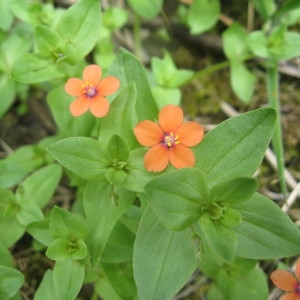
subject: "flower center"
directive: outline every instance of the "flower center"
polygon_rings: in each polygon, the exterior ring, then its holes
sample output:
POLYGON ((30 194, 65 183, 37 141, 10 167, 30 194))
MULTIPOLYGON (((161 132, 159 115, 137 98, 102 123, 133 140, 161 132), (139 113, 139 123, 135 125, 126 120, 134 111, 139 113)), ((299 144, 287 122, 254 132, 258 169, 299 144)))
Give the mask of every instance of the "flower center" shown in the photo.
POLYGON ((90 98, 92 98, 96 95, 97 91, 96 87, 92 84, 88 82, 85 82, 82 86, 82 90, 84 94, 90 98))
POLYGON ((179 138, 179 136, 174 134, 173 132, 168 133, 170 134, 165 134, 164 137, 163 143, 170 149, 171 149, 176 145, 180 143, 179 138))

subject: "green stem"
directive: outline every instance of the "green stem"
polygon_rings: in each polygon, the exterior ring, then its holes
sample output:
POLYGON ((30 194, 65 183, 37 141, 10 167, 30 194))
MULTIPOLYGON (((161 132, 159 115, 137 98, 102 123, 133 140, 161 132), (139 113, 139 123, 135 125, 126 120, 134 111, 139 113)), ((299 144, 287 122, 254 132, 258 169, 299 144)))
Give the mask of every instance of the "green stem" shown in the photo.
POLYGON ((280 107, 279 94, 279 80, 278 63, 270 60, 268 64, 266 69, 267 73, 267 86, 268 102, 270 107, 274 108, 276 112, 276 117, 277 115, 272 142, 273 147, 276 157, 277 161, 278 173, 280 186, 285 199, 287 192, 286 184, 284 176, 284 156, 283 141, 281 123, 280 107))

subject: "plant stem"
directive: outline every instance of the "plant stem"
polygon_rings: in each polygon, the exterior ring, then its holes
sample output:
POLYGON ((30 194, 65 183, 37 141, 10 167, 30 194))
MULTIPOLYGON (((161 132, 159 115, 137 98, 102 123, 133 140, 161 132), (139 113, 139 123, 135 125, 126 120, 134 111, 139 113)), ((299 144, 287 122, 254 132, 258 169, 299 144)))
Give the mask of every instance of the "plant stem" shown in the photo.
POLYGON ((268 100, 269 106, 275 109, 276 113, 276 119, 273 137, 272 139, 272 143, 275 154, 276 155, 278 172, 280 186, 285 199, 286 199, 287 189, 285 180, 284 175, 284 156, 283 141, 281 123, 280 103, 279 98, 279 82, 278 63, 277 61, 269 60, 268 64, 266 68, 267 73, 266 74, 268 100))

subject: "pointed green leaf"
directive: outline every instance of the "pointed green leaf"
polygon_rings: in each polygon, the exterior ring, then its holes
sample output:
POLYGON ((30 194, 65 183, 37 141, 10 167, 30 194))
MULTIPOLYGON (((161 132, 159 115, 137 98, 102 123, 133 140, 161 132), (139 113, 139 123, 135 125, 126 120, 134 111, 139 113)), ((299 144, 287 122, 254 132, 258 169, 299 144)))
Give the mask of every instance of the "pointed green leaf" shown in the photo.
POLYGON ((62 64, 54 64, 53 59, 46 57, 41 56, 40 54, 32 53, 28 53, 23 55, 16 61, 11 73, 12 78, 18 82, 27 83, 35 83, 52 80, 63 77, 65 74, 62 64))
POLYGON ((44 25, 40 25, 35 28, 35 40, 40 54, 51 57, 56 58, 54 57, 58 57, 60 49, 61 39, 58 33, 50 27, 44 25))
POLYGON ((149 202, 151 206, 163 224, 168 228, 172 230, 182 230, 196 222, 199 218, 202 212, 201 207, 208 197, 208 191, 203 174, 199 170, 190 168, 185 168, 162 175, 149 182, 145 187, 149 202))
POLYGON ((129 155, 129 151, 128 146, 126 142, 123 138, 116 134, 112 136, 108 143, 107 150, 112 159, 117 159, 122 161, 126 161, 129 155))
POLYGON ((236 254, 238 241, 234 233, 230 227, 230 229, 222 225, 222 223, 211 219, 208 213, 204 213, 199 220, 199 224, 202 232, 201 236, 206 244, 210 247, 226 261, 231 263, 236 254))
POLYGON ((193 250, 190 244, 190 239, 193 233, 189 228, 179 232, 173 232, 164 227, 149 206, 145 211, 140 223, 134 248, 134 259, 133 263, 134 269, 134 274, 140 300, 171 299, 184 285, 195 269, 197 264, 193 250))
POLYGON ((230 80, 233 90, 238 97, 244 102, 248 102, 250 101, 254 91, 255 81, 256 83, 256 77, 253 73, 248 70, 242 62, 235 60, 231 60, 230 63, 230 80))
POLYGON ((142 64, 137 59, 134 55, 124 49, 120 49, 117 53, 116 58, 110 69, 110 73, 119 78, 124 86, 125 85, 132 82, 135 82, 136 90, 136 103, 135 110, 137 115, 137 119, 132 121, 136 123, 140 121, 148 119, 149 120, 153 120, 157 117, 158 113, 158 109, 154 100, 152 96, 148 81, 147 76, 142 64))
POLYGON ((136 101, 136 88, 134 83, 131 83, 120 92, 111 104, 109 113, 102 121, 101 127, 99 135, 99 140, 103 143, 108 143, 109 139, 115 134, 119 135, 127 144, 130 149, 138 145, 137 141, 133 133, 133 127, 134 109, 136 101))
POLYGON ((233 207, 236 209, 242 214, 242 223, 233 228, 238 238, 238 246, 237 253, 238 255, 246 258, 263 259, 275 259, 288 256, 296 255, 300 253, 300 231, 283 211, 269 199, 259 194, 254 194, 249 200, 243 203, 237 204, 233 207))
POLYGON ((100 2, 97 0, 83 0, 77 2, 69 8, 61 18, 55 28, 55 30, 59 35, 64 43, 63 46, 63 51, 67 61, 74 64, 83 59, 93 48, 98 40, 101 23, 101 13, 100 2))
POLYGON ((135 199, 136 194, 128 191, 118 186, 112 189, 112 185, 105 181, 101 182, 89 182, 86 187, 83 200, 85 213, 87 219, 87 223, 89 234, 88 240, 87 242, 90 253, 92 257, 92 265, 96 265, 100 259, 111 232, 116 223, 132 204, 135 199), (111 198, 113 194, 117 199, 117 203, 112 203, 111 198))
POLYGON ((246 113, 223 122, 205 136, 202 142, 193 149, 196 155, 196 167, 200 169, 204 174, 209 187, 236 177, 251 177, 259 166, 264 156, 265 151, 269 143, 273 133, 274 124, 276 116, 274 110, 269 108, 263 108, 246 113))
POLYGON ((245 28, 240 25, 239 23, 235 22, 229 26, 222 34, 223 44, 225 54, 228 59, 238 60, 241 59, 242 61, 243 56, 247 54, 248 52, 248 45, 246 41, 246 33, 247 35, 245 28))
POLYGON ((46 255, 51 259, 57 261, 64 261, 70 258, 74 260, 79 260, 83 259, 87 257, 87 247, 84 241, 81 239, 74 241, 69 240, 71 239, 60 238, 56 238, 58 239, 53 240, 51 244, 49 246, 47 250, 46 255))
POLYGON ((49 227, 51 233, 54 238, 62 238, 74 240, 83 239, 87 238, 87 227, 85 223, 85 219, 81 215, 69 212, 56 206, 52 210, 50 217, 50 223, 49 227))
POLYGON ((35 294, 34 299, 35 300, 55 300, 59 299, 59 297, 55 288, 53 280, 53 271, 48 269, 44 275, 44 276, 35 294))
POLYGON ((225 298, 225 299, 229 299, 258 300, 264 300, 268 298, 268 287, 266 277, 263 271, 257 268, 252 269, 237 275, 236 277, 234 272, 230 273, 223 269, 218 273, 217 284, 225 298))
POLYGON ((3 299, 9 299, 13 297, 19 290, 24 282, 24 277, 22 273, 17 270, 16 269, 0 265, 0 298, 3 299))
POLYGON ((133 273, 132 262, 125 263, 118 264, 114 263, 101 263, 105 275, 116 292, 122 299, 126 300, 130 300, 135 299, 136 293, 137 293, 136 288, 135 282, 133 277, 133 273))
POLYGON ((79 292, 82 286, 85 273, 85 265, 77 260, 68 259, 67 261, 56 262, 53 271, 53 278, 55 287, 61 299, 66 299, 71 300, 75 299, 79 292))
POLYGON ((45 206, 51 198, 57 187, 58 182, 59 183, 62 171, 61 166, 55 164, 51 164, 36 171, 24 180, 18 187, 16 193, 17 197, 24 200, 26 202, 33 202, 37 204, 41 209, 45 206))
POLYGON ((73 172, 77 175, 87 180, 96 180, 100 181, 104 179, 104 173, 108 165, 111 161, 106 149, 105 145, 94 139, 86 137, 72 137, 60 141, 48 147, 47 150, 57 161, 65 167, 73 172))
POLYGON ((209 200, 211 203, 216 202, 226 202, 230 205, 237 203, 243 202, 247 200, 256 192, 258 185, 257 180, 253 178, 234 178, 234 179, 221 183, 213 187, 210 191, 210 195, 209 200))

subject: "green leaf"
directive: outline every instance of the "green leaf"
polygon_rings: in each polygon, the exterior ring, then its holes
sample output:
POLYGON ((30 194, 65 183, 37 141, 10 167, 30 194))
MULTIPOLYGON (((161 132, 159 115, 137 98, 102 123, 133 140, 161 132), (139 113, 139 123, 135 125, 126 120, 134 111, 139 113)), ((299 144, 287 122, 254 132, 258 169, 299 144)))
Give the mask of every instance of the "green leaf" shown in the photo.
POLYGON ((264 58, 268 58, 269 54, 268 45, 268 40, 263 31, 254 31, 249 34, 248 34, 246 38, 248 45, 251 50, 256 56, 264 58))
POLYGON ((30 223, 27 227, 26 230, 33 238, 42 244, 46 246, 49 246, 53 239, 53 238, 49 230, 49 219, 45 219, 47 220, 38 221, 30 223))
POLYGON ((0 298, 4 300, 12 298, 18 291, 20 289, 24 282, 24 277, 22 273, 15 269, 8 267, 0 265, 0 298))
POLYGON ((35 294, 34 299, 35 300, 55 300, 59 299, 59 297, 55 288, 53 278, 53 271, 48 269, 44 275, 44 276, 35 294))
POLYGON ((297 0, 290 0, 283 2, 281 6, 274 12, 273 21, 274 23, 278 21, 280 19, 285 15, 288 13, 291 13, 300 7, 300 2, 297 0))
POLYGON ((1 76, 0 79, 0 92, 2 96, 1 100, 0 111, 0 118, 6 113, 14 101, 15 100, 16 92, 16 88, 15 83, 10 77, 6 76, 1 76))
POLYGON ((263 271, 257 268, 253 268, 252 270, 246 270, 248 271, 237 275, 235 274, 235 270, 229 270, 227 273, 225 269, 221 269, 218 275, 217 280, 217 284, 221 291, 224 298, 230 300, 230 299, 259 300, 264 300, 268 298, 268 287, 266 277, 263 271))
POLYGON ((256 80, 256 76, 245 67, 244 63, 241 62, 236 60, 230 60, 230 80, 233 90, 238 97, 244 102, 248 102, 250 101, 253 94, 256 80))
POLYGON ((127 1, 129 4, 137 14, 144 18, 149 19, 155 18, 162 8, 163 4, 163 0, 154 0, 141 2, 140 0, 127 0, 127 1))
POLYGON ((156 86, 151 89, 153 96, 159 109, 161 109, 165 106, 169 104, 180 105, 181 99, 181 93, 180 89, 176 88, 170 89, 169 87, 168 89, 156 86))
POLYGON ((151 60, 151 66, 153 73, 155 79, 159 86, 172 89, 173 88, 178 88, 187 81, 193 76, 194 72, 190 70, 178 70, 175 65, 170 54, 166 51, 163 58, 161 59, 154 57, 151 60))
POLYGON ((120 79, 123 86, 132 82, 135 82, 136 92, 136 104, 135 108, 137 116, 137 120, 132 120, 137 122, 148 119, 149 120, 153 120, 157 117, 158 113, 158 109, 154 100, 152 96, 148 81, 147 76, 142 64, 137 59, 134 55, 124 49, 120 49, 117 53, 116 59, 111 66, 109 74, 110 73, 120 79))
POLYGON ((256 192, 258 185, 257 180, 253 178, 235 178, 228 181, 220 183, 212 188, 210 192, 209 202, 213 203, 214 202, 224 202, 232 205, 236 203, 240 203, 246 201, 256 192))
POLYGON ((74 64, 81 60, 92 50, 96 43, 99 35, 101 23, 101 15, 100 2, 97 0, 82 0, 71 6, 62 17, 55 28, 55 30, 59 35, 64 43, 62 46, 64 54, 66 57, 67 62, 74 64))
POLYGON ((16 192, 16 197, 22 199, 26 202, 33 202, 37 204, 41 209, 46 205, 53 195, 56 189, 61 177, 62 172, 62 168, 57 164, 53 164, 42 168, 36 171, 28 177, 21 183, 20 183, 16 192))
POLYGON ((263 21, 267 21, 276 10, 276 6, 274 0, 253 0, 254 4, 256 9, 260 15, 263 21))
POLYGON ((246 36, 247 34, 245 29, 239 23, 235 22, 222 33, 223 45, 224 51, 227 58, 231 60, 238 60, 243 58, 248 52, 248 46, 246 42, 246 36))
POLYGON ((49 246, 47 250, 46 255, 51 259, 57 261, 64 261, 68 259, 79 260, 83 259, 87 257, 87 247, 84 241, 81 239, 76 240, 72 241, 69 239, 62 238, 58 238, 54 240, 53 240, 51 244, 49 246))
POLYGON ((56 206, 52 210, 50 217, 50 224, 49 228, 51 233, 54 238, 63 238, 71 240, 75 240, 84 239, 87 237, 87 227, 84 219, 81 215, 69 212, 56 206))
POLYGON ((110 157, 105 148, 106 148, 104 144, 94 139, 86 137, 72 137, 60 141, 54 144, 47 148, 47 151, 61 164, 65 167, 73 172, 77 175, 87 180, 96 180, 100 181, 104 180, 104 173, 108 166, 111 161, 110 157))
POLYGON ((134 275, 140 300, 171 299, 183 286, 196 268, 196 261, 193 250, 189 243, 191 238, 192 232, 189 228, 179 232, 173 232, 164 227, 149 206, 145 211, 141 220, 138 230, 134 248, 134 259, 133 263, 134 269, 134 275))
POLYGON ((132 204, 135 199, 136 194, 126 190, 118 186, 113 189, 111 185, 106 181, 101 182, 89 182, 86 187, 83 198, 84 209, 86 217, 89 234, 87 244, 88 244, 88 248, 92 257, 92 265, 95 266, 99 261, 112 230, 116 223, 132 204), (113 204, 111 200, 113 194, 117 199, 117 205, 113 204))
POLYGON ((242 114, 242 115, 229 119, 223 122, 205 136, 202 142, 193 149, 196 155, 196 163, 195 167, 200 169, 204 174, 207 182, 210 187, 222 182, 229 180, 235 177, 251 177, 260 165, 268 145, 272 136, 275 120, 275 110, 268 108, 264 108, 242 114))
POLYGON ((54 284, 60 299, 66 299, 71 300, 75 299, 79 292, 82 286, 85 273, 85 265, 79 261, 75 260, 76 261, 69 259, 61 262, 56 262, 53 271, 53 276, 54 284))
POLYGON ((124 225, 120 222, 117 222, 112 231, 106 245, 101 258, 101 262, 108 263, 116 263, 132 261, 133 257, 133 246, 135 239, 135 235, 124 225))
POLYGON ((0 239, 7 247, 11 247, 14 243, 18 241, 23 234, 24 234, 25 230, 24 226, 20 224, 14 216, 12 217, 0 217, 0 239), (9 229, 9 230, 6 229, 10 228, 9 229))
POLYGON ((13 79, 19 82, 30 84, 28 83, 35 83, 53 80, 65 76, 65 71, 62 64, 54 64, 53 59, 46 57, 41 56, 40 54, 32 53, 28 53, 21 56, 15 63, 12 70, 11 75, 13 79))
POLYGON ((199 219, 202 212, 201 207, 203 203, 207 200, 209 194, 203 174, 199 170, 190 168, 185 168, 162 175, 154 179, 147 184, 145 188, 149 202, 151 206, 161 221, 168 229, 175 230, 182 230, 196 222, 199 219))
POLYGON ((237 204, 233 207, 236 209, 242 214, 242 223, 233 228, 238 239, 238 244, 237 255, 247 258, 260 259, 274 259, 300 254, 300 231, 283 211, 269 199, 259 194, 254 194, 249 200, 243 203, 237 204))
POLYGON ((126 263, 117 264, 115 263, 102 263, 101 265, 103 269, 105 275, 116 292, 122 299, 126 300, 130 300, 134 299, 137 292, 136 289, 135 282, 133 276, 132 262, 128 262, 126 263))
POLYGON ((300 34, 295 32, 284 31, 284 40, 279 44, 272 45, 272 43, 269 47, 269 50, 270 56, 275 58, 278 60, 286 60, 291 59, 300 55, 300 34))
POLYGON ((116 134, 123 138, 127 144, 130 150, 138 145, 137 141, 133 133, 133 129, 134 109, 136 102, 136 88, 134 83, 131 83, 120 92, 111 104, 109 113, 102 121, 101 127, 99 135, 99 140, 103 143, 107 143, 112 136, 116 134))
POLYGON ((35 28, 35 40, 38 48, 41 55, 47 56, 55 58, 59 58, 59 54, 64 55, 61 53, 59 53, 60 49, 61 39, 58 33, 50 27, 44 25, 40 25, 35 28))
POLYGON ((12 254, 11 255, 10 250, 0 239, 0 265, 2 265, 8 267, 13 267, 14 261, 12 254))
POLYGON ((222 257, 225 261, 230 262, 232 261, 236 254, 237 249, 238 241, 234 233, 230 227, 230 229, 222 225, 222 223, 217 221, 212 220, 208 213, 201 214, 198 224, 199 223, 201 231, 201 236, 204 241, 203 243, 206 244, 222 257))
POLYGON ((129 151, 127 143, 122 137, 116 134, 112 136, 108 143, 107 150, 112 159, 117 159, 122 161, 126 161, 127 160, 129 155, 129 151))
POLYGON ((0 28, 4 31, 8 31, 8 30, 11 26, 13 22, 13 16, 11 10, 10 11, 11 0, 3 0, 1 1, 0 2, 0 10, 3 17, 0 23, 0 28))
POLYGON ((217 22, 219 17, 220 11, 220 4, 219 0, 195 0, 191 5, 188 11, 187 20, 188 25, 192 34, 199 34, 204 32, 212 28, 217 22))
POLYGON ((19 200, 21 201, 18 201, 20 206, 16 213, 16 217, 19 223, 23 225, 25 227, 31 223, 33 222, 40 221, 44 219, 44 216, 42 211, 38 205, 36 203, 29 201, 19 200))

